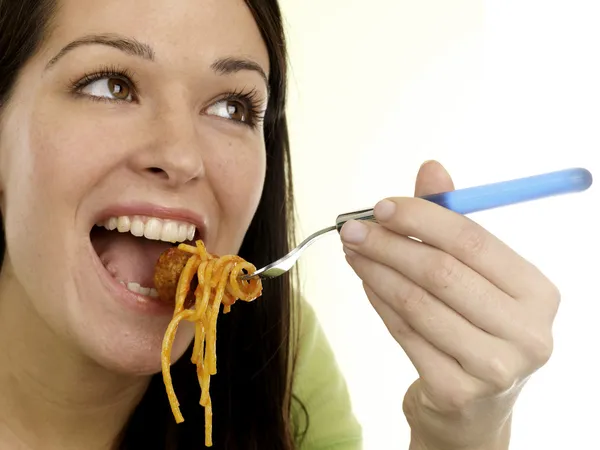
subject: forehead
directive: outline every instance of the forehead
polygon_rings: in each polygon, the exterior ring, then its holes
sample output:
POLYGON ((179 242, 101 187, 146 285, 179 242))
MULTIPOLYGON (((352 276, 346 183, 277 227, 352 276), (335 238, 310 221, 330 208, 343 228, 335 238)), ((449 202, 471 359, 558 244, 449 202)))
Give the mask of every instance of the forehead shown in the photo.
POLYGON ((252 14, 243 0, 72 0, 58 0, 59 4, 52 32, 47 42, 50 51, 57 51, 68 43, 85 35, 113 33, 131 37, 152 47, 158 63, 175 66, 184 63, 205 63, 209 65, 216 59, 232 56, 244 56, 252 59, 264 67, 265 72, 269 69, 268 53, 260 32, 252 14))

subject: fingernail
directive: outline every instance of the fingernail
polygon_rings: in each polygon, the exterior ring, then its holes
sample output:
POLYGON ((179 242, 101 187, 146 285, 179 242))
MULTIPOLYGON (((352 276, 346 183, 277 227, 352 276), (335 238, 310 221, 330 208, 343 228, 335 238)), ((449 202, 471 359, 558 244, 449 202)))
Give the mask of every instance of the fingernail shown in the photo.
POLYGON ((368 231, 366 225, 360 222, 361 221, 352 220, 344 224, 341 231, 341 237, 344 242, 351 244, 358 244, 362 243, 365 239, 368 231))
POLYGON ((374 210, 374 214, 376 219, 381 221, 385 221, 389 219, 394 215, 396 208, 396 204, 388 199, 380 201, 375 207, 374 210))

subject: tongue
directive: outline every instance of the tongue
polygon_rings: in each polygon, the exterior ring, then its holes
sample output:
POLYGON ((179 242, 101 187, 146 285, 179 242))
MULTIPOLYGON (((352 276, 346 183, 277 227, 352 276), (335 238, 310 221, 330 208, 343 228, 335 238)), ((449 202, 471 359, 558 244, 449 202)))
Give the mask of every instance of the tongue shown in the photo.
POLYGON ((144 287, 154 287, 153 277, 156 263, 161 253, 172 247, 174 245, 160 241, 154 241, 133 236, 129 233, 121 233, 98 228, 94 228, 91 235, 92 243, 101 260, 109 272, 117 279, 126 283, 133 282, 137 283, 144 287))

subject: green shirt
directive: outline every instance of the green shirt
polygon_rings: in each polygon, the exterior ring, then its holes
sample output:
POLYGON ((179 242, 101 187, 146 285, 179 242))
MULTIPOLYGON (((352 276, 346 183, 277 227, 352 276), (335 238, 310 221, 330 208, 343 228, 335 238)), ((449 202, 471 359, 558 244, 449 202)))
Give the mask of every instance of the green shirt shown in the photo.
MULTIPOLYGON (((293 392, 303 404, 308 414, 308 430, 298 450, 362 450, 362 428, 354 416, 346 383, 340 371, 331 348, 312 307, 303 300, 299 305, 301 310, 299 346, 296 364, 293 392)), ((294 401, 292 412, 293 422, 298 424, 302 431, 305 427, 304 416, 294 401)))

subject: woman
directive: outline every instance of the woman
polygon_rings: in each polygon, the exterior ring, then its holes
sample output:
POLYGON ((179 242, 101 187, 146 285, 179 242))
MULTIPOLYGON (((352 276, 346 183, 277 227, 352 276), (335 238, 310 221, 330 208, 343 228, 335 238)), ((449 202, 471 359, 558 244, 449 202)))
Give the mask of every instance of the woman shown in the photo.
MULTIPOLYGON (((0 285, 0 448, 55 449, 190 449, 203 447, 203 412, 199 405, 196 375, 188 357, 194 329, 182 327, 174 347, 172 373, 186 422, 175 425, 159 374, 161 340, 173 312, 153 296, 152 281, 153 262, 169 245, 160 239, 200 237, 213 254, 237 253, 259 266, 286 253, 292 229, 290 170, 285 108, 286 60, 280 13, 276 0, 165 0, 127 2, 75 0, 0 0, 0 185, 4 238, 0 285)), ((551 327, 558 303, 557 290, 538 270, 470 220, 418 199, 394 198, 377 204, 378 224, 348 223, 342 233, 348 261, 362 280, 373 306, 418 369, 421 378, 407 392, 403 407, 413 431, 411 449, 508 449, 511 409, 527 377, 548 360, 551 350, 551 327)), ((210 388, 214 407, 214 447, 228 449, 360 449, 360 427, 353 418, 345 386, 311 310, 303 303, 296 305, 286 276, 267 283, 260 301, 235 305, 231 313, 219 319, 218 355, 219 371, 210 388)), ((417 195, 453 188, 449 177, 437 163, 423 165, 417 180, 417 195)))

